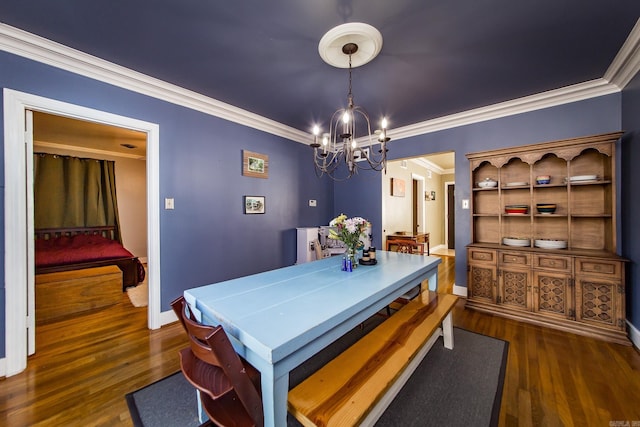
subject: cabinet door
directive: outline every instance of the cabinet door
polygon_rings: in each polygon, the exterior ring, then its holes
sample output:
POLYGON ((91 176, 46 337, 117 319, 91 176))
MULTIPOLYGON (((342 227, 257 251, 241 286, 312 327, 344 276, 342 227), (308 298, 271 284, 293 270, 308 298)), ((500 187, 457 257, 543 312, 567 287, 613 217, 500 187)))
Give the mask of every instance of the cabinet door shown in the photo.
POLYGON ((532 298, 533 302, 533 310, 539 314, 566 319, 571 319, 574 317, 573 308, 573 295, 571 285, 571 274, 545 271, 534 271, 534 282, 532 298))
POLYGON ((515 268, 509 268, 501 267, 499 275, 499 304, 522 310, 531 310, 531 305, 530 295, 531 291, 531 273, 529 269, 515 268))
POLYGON ((470 264, 468 274, 468 298, 471 299, 495 304, 497 299, 496 278, 496 267, 490 264, 482 265, 470 264))
POLYGON ((576 320, 581 322, 617 330, 625 331, 624 312, 624 296, 623 287, 621 283, 617 281, 613 281, 593 276, 586 277, 582 276, 576 276, 576 320))

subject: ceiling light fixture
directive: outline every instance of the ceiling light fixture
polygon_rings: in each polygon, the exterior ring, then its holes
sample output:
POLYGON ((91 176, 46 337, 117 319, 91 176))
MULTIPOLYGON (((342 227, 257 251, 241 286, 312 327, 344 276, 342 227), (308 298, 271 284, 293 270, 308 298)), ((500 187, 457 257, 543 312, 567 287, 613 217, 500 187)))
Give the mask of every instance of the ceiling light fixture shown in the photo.
POLYGON ((319 52, 324 61, 331 65, 349 70, 349 82, 346 108, 339 108, 331 117, 329 131, 321 135, 319 126, 313 126, 313 154, 316 173, 319 177, 325 174, 334 180, 339 181, 350 178, 360 170, 386 171, 387 151, 387 143, 390 139, 387 134, 387 119, 382 118, 379 129, 372 133, 370 120, 364 108, 355 105, 352 90, 352 68, 365 64, 375 58, 382 48, 382 37, 379 31, 370 25, 361 23, 347 23, 334 28, 324 35, 319 44, 319 52), (356 130, 367 131, 360 137, 356 136, 356 130))

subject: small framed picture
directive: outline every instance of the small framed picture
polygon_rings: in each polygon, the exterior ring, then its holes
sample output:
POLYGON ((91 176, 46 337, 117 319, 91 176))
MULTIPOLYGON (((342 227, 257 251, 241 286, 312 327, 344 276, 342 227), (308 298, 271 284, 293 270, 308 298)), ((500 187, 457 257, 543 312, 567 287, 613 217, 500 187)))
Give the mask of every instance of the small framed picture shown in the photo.
POLYGON ((246 176, 265 179, 268 178, 268 156, 246 150, 243 150, 243 170, 242 174, 246 176))
POLYGON ((391 196, 400 197, 404 197, 405 195, 405 182, 403 179, 395 178, 391 178, 391 196))
POLYGON ((244 214, 265 214, 265 196, 244 196, 244 214))

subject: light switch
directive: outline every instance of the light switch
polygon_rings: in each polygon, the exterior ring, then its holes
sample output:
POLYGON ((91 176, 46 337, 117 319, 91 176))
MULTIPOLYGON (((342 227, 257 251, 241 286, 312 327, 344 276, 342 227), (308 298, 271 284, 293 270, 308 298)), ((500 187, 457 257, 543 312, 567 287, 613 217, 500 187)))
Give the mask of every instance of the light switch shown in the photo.
POLYGON ((165 209, 168 210, 173 210, 174 208, 174 198, 165 198, 165 209))
POLYGON ((469 209, 469 200, 467 199, 463 199, 462 202, 462 209, 469 209))
POLYGON ((314 199, 310 199, 309 202, 308 201, 310 207, 316 207, 317 205, 317 201, 314 199))

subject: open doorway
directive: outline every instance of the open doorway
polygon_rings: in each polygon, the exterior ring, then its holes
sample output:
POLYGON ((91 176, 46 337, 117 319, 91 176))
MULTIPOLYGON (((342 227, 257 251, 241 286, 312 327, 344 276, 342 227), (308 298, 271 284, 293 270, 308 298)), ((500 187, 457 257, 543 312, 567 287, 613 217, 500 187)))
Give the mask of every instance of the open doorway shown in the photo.
POLYGON ((102 248, 98 256, 102 258, 111 252, 136 257, 146 269, 147 263, 146 151, 147 135, 140 131, 37 111, 31 111, 33 123, 33 136, 34 166, 28 173, 33 172, 34 182, 33 225, 36 237, 36 273, 38 269, 38 261, 50 270, 66 270, 64 274, 56 273, 36 276, 35 296, 36 300, 35 311, 36 324, 50 323, 59 318, 65 318, 91 310, 106 308, 120 301, 121 291, 125 289, 133 305, 144 308, 148 305, 148 285, 146 274, 126 269, 119 273, 123 280, 123 285, 90 279, 87 273, 99 270, 82 268, 56 267, 55 262, 67 263, 70 258, 86 264, 94 248, 102 248), (106 210, 90 196, 89 211, 82 201, 89 188, 96 190, 96 184, 86 178, 89 171, 100 172, 112 169, 116 192, 110 192, 101 186, 103 196, 96 200, 113 199, 111 220, 117 225, 109 236, 116 240, 106 239, 107 233, 90 236, 83 234, 94 230, 79 231, 88 223, 101 226, 107 224, 98 222, 106 210), (74 248, 84 239, 90 245, 79 247, 75 253, 59 247, 53 243, 68 244, 71 235, 49 238, 46 243, 37 236, 54 236, 66 232, 79 234, 73 237, 74 248), (71 190, 70 194, 63 196, 62 188, 71 190), (57 276, 64 277, 64 282, 55 281, 57 276), (38 286, 38 278, 48 282, 38 286), (38 252, 38 248, 46 248, 47 252, 38 252), (66 303, 60 305, 61 295, 66 303), (54 171, 59 179, 52 179, 54 171), (102 165, 98 169, 91 165, 102 165), (36 176, 36 168, 41 172, 36 176), (67 203, 59 203, 62 198, 67 203))
POLYGON ((455 157, 453 152, 447 152, 391 161, 387 164, 387 174, 383 177, 382 214, 383 248, 386 243, 386 236, 401 233, 412 234, 418 236, 428 233, 431 253, 455 256, 455 232, 454 221, 455 203, 453 197, 455 186, 455 157), (401 184, 406 183, 406 193, 393 193, 392 180, 401 184))
MULTIPOLYGON (((156 206, 159 199, 159 126, 155 124, 16 91, 4 88, 4 99, 5 211, 5 309, 7 327, 5 333, 5 376, 15 375, 26 368, 27 356, 28 325, 32 320, 33 310, 28 310, 27 285, 33 278, 33 223, 28 221, 29 192, 24 191, 33 183, 28 182, 26 171, 30 169, 33 151, 33 123, 29 119, 31 111, 40 111, 93 122, 113 125, 142 132, 147 135, 147 187, 146 206, 156 206)), ((159 209, 149 209, 147 221, 147 239, 149 274, 148 327, 154 329, 161 327, 159 262, 160 256, 159 227, 159 209)))

